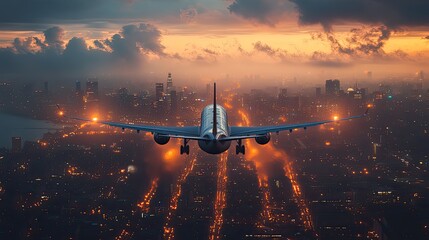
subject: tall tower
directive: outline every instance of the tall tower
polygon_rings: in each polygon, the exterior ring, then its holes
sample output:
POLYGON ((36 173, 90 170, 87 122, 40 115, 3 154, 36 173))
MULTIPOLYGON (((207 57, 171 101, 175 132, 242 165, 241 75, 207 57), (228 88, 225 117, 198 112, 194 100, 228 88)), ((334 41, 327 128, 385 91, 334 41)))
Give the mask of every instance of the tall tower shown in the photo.
POLYGON ((168 73, 167 84, 166 88, 167 87, 166 91, 168 91, 165 93, 169 94, 171 90, 172 91, 173 90, 173 86, 172 77, 171 73, 168 73))
POLYGON ((340 81, 337 79, 333 80, 326 80, 325 89, 325 91, 326 95, 331 96, 338 96, 340 91, 340 81))
POLYGON ((164 84, 162 83, 156 83, 155 88, 156 97, 156 101, 158 101, 162 99, 163 98, 164 88, 164 84))
POLYGON ((86 84, 86 96, 89 101, 99 100, 99 87, 97 78, 89 78, 86 84))
POLYGON ((80 81, 76 81, 75 84, 75 93, 77 94, 81 94, 82 92, 81 82, 80 81))
POLYGON ((21 151, 22 143, 22 138, 20 137, 12 137, 12 152, 15 153, 19 153, 21 151))

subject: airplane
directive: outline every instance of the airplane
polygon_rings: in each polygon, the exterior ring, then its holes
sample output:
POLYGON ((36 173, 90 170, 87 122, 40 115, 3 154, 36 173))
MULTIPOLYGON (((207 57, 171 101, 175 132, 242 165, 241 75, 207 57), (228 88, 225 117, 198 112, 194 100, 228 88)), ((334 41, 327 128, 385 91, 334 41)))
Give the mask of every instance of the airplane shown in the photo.
MULTIPOLYGON (((229 126, 227 112, 223 107, 216 103, 216 83, 214 83, 214 95, 213 104, 207 106, 202 110, 201 117, 201 122, 200 126, 175 127, 169 126, 160 126, 138 125, 114 122, 106 121, 100 121, 96 118, 92 119, 88 119, 76 117, 67 117, 70 119, 89 122, 94 122, 120 128, 124 131, 126 129, 136 130, 138 134, 141 131, 153 133, 154 140, 157 144, 164 145, 168 143, 171 138, 176 138, 183 139, 183 145, 180 146, 180 155, 185 154, 189 155, 190 149, 188 144, 190 140, 196 140, 201 150, 210 154, 219 154, 227 151, 230 147, 232 141, 237 141, 236 154, 245 154, 245 147, 242 141, 245 139, 254 139, 259 145, 264 145, 270 142, 272 133, 278 133, 281 131, 292 131, 296 129, 306 129, 309 127, 321 125, 328 123, 336 122, 360 118, 367 116, 369 107, 364 114, 345 118, 312 122, 285 125, 263 126, 242 127, 240 126, 229 126)), ((66 117, 64 113, 57 104, 61 117, 66 117)))

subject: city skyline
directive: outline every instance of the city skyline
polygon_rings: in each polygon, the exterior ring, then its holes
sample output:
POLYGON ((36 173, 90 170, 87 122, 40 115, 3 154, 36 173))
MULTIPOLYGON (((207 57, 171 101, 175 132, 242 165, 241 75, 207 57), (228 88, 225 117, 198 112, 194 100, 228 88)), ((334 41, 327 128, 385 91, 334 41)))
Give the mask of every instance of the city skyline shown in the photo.
POLYGON ((279 239, 300 240, 429 240, 429 54, 429 0, 51 0, 0 0, 0 239, 194 240, 279 239))

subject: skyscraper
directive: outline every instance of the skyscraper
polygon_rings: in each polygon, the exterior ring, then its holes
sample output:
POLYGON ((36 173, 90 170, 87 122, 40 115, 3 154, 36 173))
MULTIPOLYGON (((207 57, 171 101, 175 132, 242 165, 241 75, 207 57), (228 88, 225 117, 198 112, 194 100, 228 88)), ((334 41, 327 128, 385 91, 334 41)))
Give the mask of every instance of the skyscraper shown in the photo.
POLYGON ((86 97, 88 101, 92 101, 100 99, 99 98, 99 94, 98 83, 97 78, 89 78, 86 84, 86 97))
POLYGON ((173 90, 173 86, 172 77, 171 73, 168 73, 167 83, 166 87, 167 85, 166 93, 168 94, 173 90))
POLYGON ((82 90, 81 83, 80 81, 76 81, 75 86, 75 93, 77 94, 81 94, 82 90))
POLYGON ((15 153, 19 153, 21 151, 22 143, 22 138, 20 137, 12 137, 12 152, 15 153))
POLYGON ((316 90, 316 97, 320 97, 322 93, 322 91, 321 87, 317 87, 316 90))
POLYGON ((337 79, 333 80, 326 80, 325 89, 325 91, 326 95, 331 96, 338 96, 340 92, 340 81, 337 79))
POLYGON ((177 111, 178 101, 177 96, 177 92, 174 90, 173 89, 170 93, 171 104, 170 109, 172 114, 175 114, 177 111))
POLYGON ((162 83, 156 83, 155 86, 155 91, 156 95, 155 93, 156 99, 157 101, 161 100, 163 98, 164 88, 164 84, 162 83))

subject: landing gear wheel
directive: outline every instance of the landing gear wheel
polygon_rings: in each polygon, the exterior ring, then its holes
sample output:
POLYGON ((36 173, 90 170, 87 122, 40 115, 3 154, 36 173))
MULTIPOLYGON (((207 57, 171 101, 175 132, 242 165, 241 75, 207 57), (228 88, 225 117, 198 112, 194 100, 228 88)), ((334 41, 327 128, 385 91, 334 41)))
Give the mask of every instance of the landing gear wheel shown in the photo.
POLYGON ((245 147, 246 146, 242 145, 242 141, 240 140, 238 140, 238 144, 236 146, 236 153, 237 155, 241 153, 244 155, 245 153, 245 147))
POLYGON ((187 145, 188 141, 189 141, 188 139, 184 139, 184 145, 181 145, 180 149, 180 153, 182 156, 185 152, 188 156, 189 155, 190 149, 189 145, 187 145))

